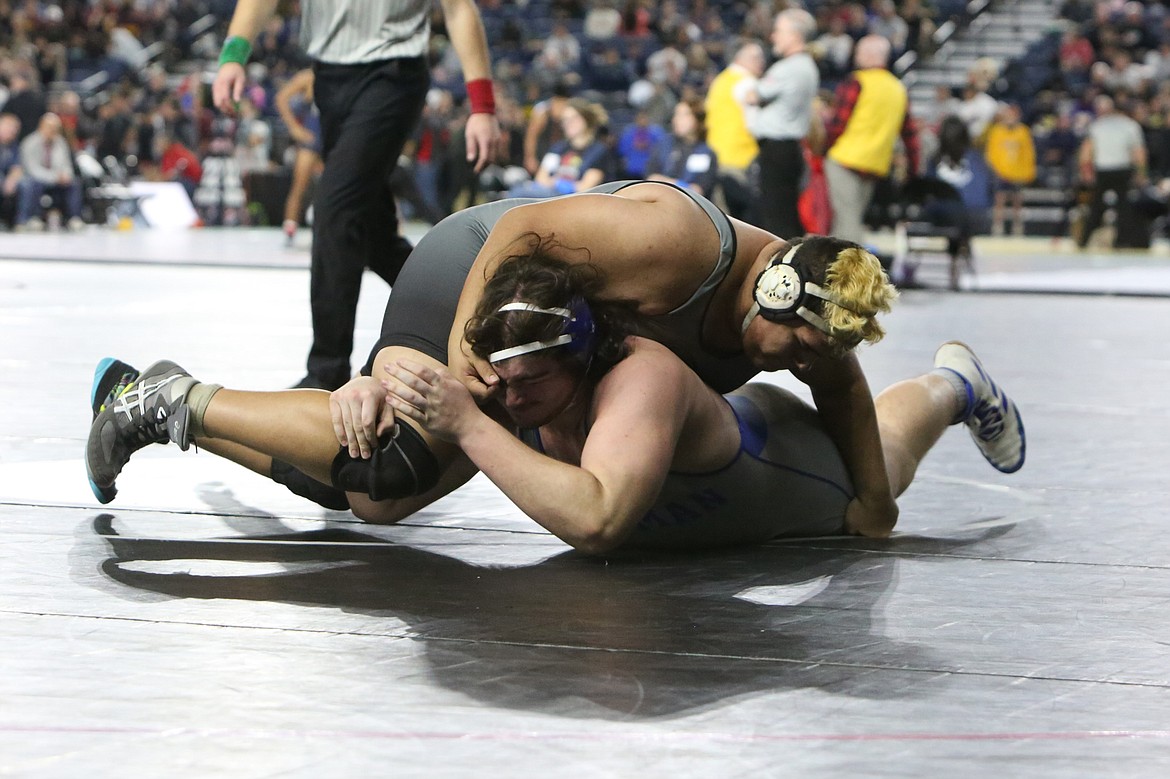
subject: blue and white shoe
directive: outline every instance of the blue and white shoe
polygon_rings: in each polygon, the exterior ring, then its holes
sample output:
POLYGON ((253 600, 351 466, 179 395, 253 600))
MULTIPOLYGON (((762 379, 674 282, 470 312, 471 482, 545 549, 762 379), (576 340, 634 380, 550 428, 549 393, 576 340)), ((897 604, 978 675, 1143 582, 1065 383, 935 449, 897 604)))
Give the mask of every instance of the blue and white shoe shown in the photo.
POLYGON ((973 351, 965 344, 956 341, 943 344, 935 353, 934 367, 952 371, 962 379, 967 391, 966 412, 957 420, 966 423, 976 444, 987 461, 1002 473, 1013 473, 1024 465, 1026 446, 1025 430, 1018 408, 987 373, 973 351))
POLYGON ((117 492, 114 482, 131 455, 148 444, 174 442, 186 451, 190 444, 188 433, 189 408, 186 404, 186 393, 197 381, 175 363, 164 361, 155 363, 139 374, 130 365, 108 358, 98 364, 91 394, 91 403, 95 413, 87 443, 85 461, 91 489, 98 501, 104 504, 112 501, 117 492))

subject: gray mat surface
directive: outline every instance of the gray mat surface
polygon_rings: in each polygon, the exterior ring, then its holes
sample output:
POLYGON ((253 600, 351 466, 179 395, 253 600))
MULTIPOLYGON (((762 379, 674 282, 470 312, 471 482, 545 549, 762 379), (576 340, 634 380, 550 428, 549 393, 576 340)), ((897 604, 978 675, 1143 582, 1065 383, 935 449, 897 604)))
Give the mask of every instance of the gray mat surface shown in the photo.
MULTIPOLYGON (((65 777, 146 776, 894 776, 1163 777, 1170 771, 1170 548, 1164 532, 1170 485, 1169 301, 1161 298, 908 291, 889 320, 889 337, 861 354, 873 388, 927 370, 936 344, 954 337, 972 344, 1022 408, 1029 432, 1029 461, 1021 473, 1005 477, 985 465, 963 430, 948 431, 906 496, 897 535, 888 541, 814 540, 696 556, 632 556, 600 561, 577 555, 522 516, 483 478, 398 527, 367 527, 346 514, 324 511, 209 455, 155 446, 135 457, 119 481, 119 498, 103 508, 90 496, 81 459, 92 365, 108 354, 142 365, 166 356, 208 381, 265 390, 297 380, 310 336, 304 265, 257 267, 264 252, 284 253, 274 230, 263 253, 237 237, 205 230, 199 241, 222 264, 210 268, 186 245, 160 264, 142 247, 115 262, 63 261, 72 255, 0 262, 0 512, 6 531, 0 559, 0 775, 65 777)), ((360 307, 355 362, 375 339, 387 288, 368 275, 360 307)))

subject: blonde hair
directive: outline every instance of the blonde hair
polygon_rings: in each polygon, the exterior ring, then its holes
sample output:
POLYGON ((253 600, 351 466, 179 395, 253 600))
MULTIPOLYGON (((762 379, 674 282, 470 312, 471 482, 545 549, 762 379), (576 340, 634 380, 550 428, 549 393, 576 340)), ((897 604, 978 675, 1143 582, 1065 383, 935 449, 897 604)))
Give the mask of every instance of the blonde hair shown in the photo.
POLYGON ((875 343, 884 337, 886 331, 877 320, 877 314, 889 312, 898 295, 877 258, 869 251, 859 246, 849 245, 838 252, 827 268, 825 274, 825 288, 841 298, 842 306, 824 300, 822 315, 829 326, 834 345, 846 351, 863 342, 875 343))

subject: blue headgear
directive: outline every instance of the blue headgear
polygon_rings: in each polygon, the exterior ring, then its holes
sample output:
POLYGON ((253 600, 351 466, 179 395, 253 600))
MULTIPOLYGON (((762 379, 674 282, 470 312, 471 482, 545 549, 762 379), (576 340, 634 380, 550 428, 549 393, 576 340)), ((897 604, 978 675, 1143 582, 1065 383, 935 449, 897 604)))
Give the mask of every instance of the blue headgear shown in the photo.
POLYGON ((803 244, 793 245, 781 260, 779 252, 771 258, 756 279, 753 302, 743 322, 741 331, 746 331, 752 320, 757 314, 772 322, 783 322, 798 318, 805 320, 827 335, 835 335, 825 319, 806 307, 810 297, 820 298, 857 313, 856 309, 845 304, 839 296, 808 279, 809 272, 802 263, 796 263, 798 251, 803 244))
POLYGON ((592 356, 596 333, 596 327, 589 306, 583 297, 574 297, 569 304, 569 308, 544 308, 528 302, 514 302, 506 303, 498 309, 497 314, 509 311, 523 311, 562 317, 565 321, 561 335, 551 339, 530 342, 492 352, 488 357, 489 362, 494 363, 520 356, 560 346, 567 346, 569 351, 586 359, 592 356))

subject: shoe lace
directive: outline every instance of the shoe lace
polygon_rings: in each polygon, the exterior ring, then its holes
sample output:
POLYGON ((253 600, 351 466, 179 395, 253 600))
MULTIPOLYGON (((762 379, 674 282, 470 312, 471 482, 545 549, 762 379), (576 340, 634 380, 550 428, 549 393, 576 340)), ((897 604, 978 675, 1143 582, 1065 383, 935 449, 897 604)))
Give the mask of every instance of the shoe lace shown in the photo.
POLYGON ((166 425, 167 414, 164 408, 161 412, 161 418, 150 421, 144 419, 141 424, 135 425, 126 431, 133 440, 140 444, 156 443, 162 440, 167 440, 169 434, 166 425))
POLYGON ((985 441, 992 441, 1002 433, 1005 427, 1005 420, 1001 404, 995 399, 981 399, 974 407, 972 415, 978 422, 976 434, 979 439, 985 441))
POLYGON ((126 393, 126 388, 119 394, 122 404, 115 410, 115 414, 128 416, 121 433, 122 439, 133 441, 141 446, 147 444, 165 441, 169 438, 167 423, 170 414, 165 405, 146 402, 142 399, 129 400, 120 397, 126 393))

